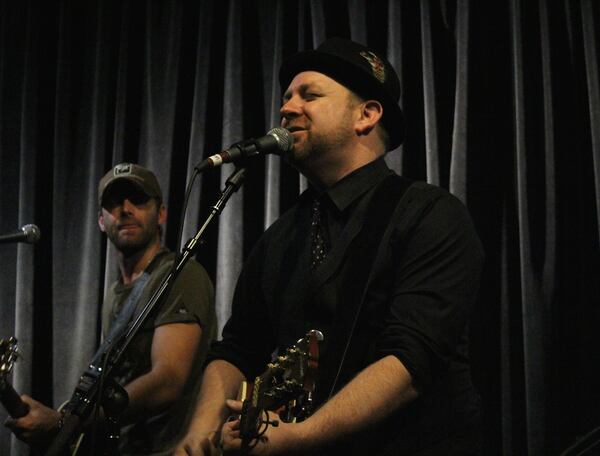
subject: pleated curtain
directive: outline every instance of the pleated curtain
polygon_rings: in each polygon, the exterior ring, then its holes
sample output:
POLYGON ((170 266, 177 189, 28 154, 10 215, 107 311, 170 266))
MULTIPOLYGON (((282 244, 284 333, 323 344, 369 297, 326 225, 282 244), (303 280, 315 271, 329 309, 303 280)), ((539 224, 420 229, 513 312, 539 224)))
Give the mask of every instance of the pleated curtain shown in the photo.
MULTIPOLYGON (((0 339, 16 335, 23 355, 10 378, 16 389, 54 407, 67 400, 99 341, 99 312, 105 288, 117 277, 116 254, 98 230, 97 182, 116 162, 137 162, 154 170, 162 186, 169 212, 163 242, 176 251, 185 191, 196 163, 240 140, 260 136, 279 123, 280 89, 277 75, 282 59, 300 50, 311 49, 329 37, 342 35, 381 50, 398 70, 402 86, 401 104, 407 120, 407 141, 385 159, 398 173, 447 188, 468 206, 486 251, 486 264, 479 298, 470 324, 473 374, 485 408, 486 455, 557 454, 600 425, 600 274, 600 109, 599 44, 600 5, 592 0, 502 0, 491 2, 468 0, 314 0, 79 1, 23 2, 0 2, 0 234, 10 233, 27 223, 37 223, 43 235, 38 244, 0 244, 0 339)), ((209 228, 197 255, 215 283, 219 324, 226 322, 236 277, 256 239, 305 190, 307 180, 272 154, 248 163, 245 184, 232 198, 216 223, 209 228)), ((183 243, 196 233, 233 170, 232 164, 203 173, 194 184, 183 222, 183 243)), ((30 454, 4 427, 0 431, 0 455, 30 454)))

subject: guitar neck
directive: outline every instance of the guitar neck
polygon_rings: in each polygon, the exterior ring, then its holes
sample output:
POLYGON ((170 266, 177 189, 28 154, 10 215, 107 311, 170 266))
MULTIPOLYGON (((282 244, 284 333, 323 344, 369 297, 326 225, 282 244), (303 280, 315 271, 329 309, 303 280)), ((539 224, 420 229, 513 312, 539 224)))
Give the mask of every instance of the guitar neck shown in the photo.
POLYGON ((12 418, 19 418, 26 415, 29 410, 29 406, 21 400, 19 395, 12 386, 12 385, 5 380, 0 378, 0 401, 12 418))

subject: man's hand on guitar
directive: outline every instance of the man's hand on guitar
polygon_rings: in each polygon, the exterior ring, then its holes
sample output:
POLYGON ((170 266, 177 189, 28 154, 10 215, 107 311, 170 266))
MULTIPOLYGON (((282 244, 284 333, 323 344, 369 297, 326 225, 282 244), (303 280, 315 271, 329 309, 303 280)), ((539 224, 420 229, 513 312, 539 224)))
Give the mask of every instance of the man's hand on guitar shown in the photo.
MULTIPOLYGON (((266 456, 285 455, 299 455, 303 454, 303 445, 306 441, 302 433, 304 426, 300 423, 286 423, 280 420, 278 416, 275 412, 263 413, 263 420, 278 420, 276 425, 269 424, 264 433, 252 442, 247 442, 248 446, 242 452, 242 446, 247 443, 242 441, 239 430, 240 420, 238 419, 227 422, 223 425, 221 440, 224 454, 242 454, 266 456)), ((242 409, 242 401, 227 400, 228 407, 238 415, 242 409)))
POLYGON ((61 415, 58 411, 48 407, 26 395, 22 395, 21 398, 29 407, 29 412, 24 416, 20 418, 8 418, 4 423, 15 435, 19 439, 31 445, 45 445, 53 438, 59 426, 61 415))

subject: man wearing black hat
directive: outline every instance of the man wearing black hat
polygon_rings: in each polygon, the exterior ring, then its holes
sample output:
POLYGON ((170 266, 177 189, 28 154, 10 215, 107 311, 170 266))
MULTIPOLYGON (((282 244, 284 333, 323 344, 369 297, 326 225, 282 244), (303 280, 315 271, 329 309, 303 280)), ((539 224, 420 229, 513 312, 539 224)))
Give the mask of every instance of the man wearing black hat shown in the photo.
POLYGON ((314 51, 302 52, 285 61, 279 73, 283 90, 282 124, 294 137, 294 147, 286 159, 310 180, 310 188, 300 196, 298 203, 267 230, 250 254, 238 282, 230 318, 223 331, 223 339, 211 347, 195 418, 176 454, 207 454, 219 442, 227 452, 245 448, 250 454, 389 455, 466 455, 479 453, 479 399, 471 384, 466 335, 469 312, 477 290, 483 257, 481 246, 465 207, 447 191, 397 176, 386 166, 383 155, 403 142, 404 122, 398 103, 400 88, 397 75, 385 58, 359 44, 343 39, 330 39, 314 51), (242 379, 252 380, 263 371, 272 353, 280 353, 313 327, 324 333, 315 392, 316 411, 302 422, 260 427, 264 434, 250 443, 239 439, 239 419, 223 423, 232 410, 239 413, 240 403, 232 400, 242 379))
MULTIPOLYGON (((200 370, 210 343, 216 335, 216 321, 213 286, 204 268, 193 260, 187 263, 176 280, 171 291, 161 305, 144 324, 129 346, 115 372, 115 379, 126 388, 130 402, 122 418, 120 454, 150 454, 167 449, 180 438, 178 434, 190 418, 191 407, 199 386, 200 370)), ((158 181, 151 171, 137 164, 121 163, 109 171, 100 181, 98 190, 99 226, 116 248, 120 275, 107 292, 102 310, 103 338, 116 339, 120 333, 113 333, 120 320, 125 325, 134 318, 150 299, 166 275, 171 271, 175 255, 161 245, 161 226, 166 220, 166 210, 158 181)), ((61 426, 62 414, 28 397, 22 396, 31 408, 27 416, 6 423, 16 435, 30 444, 46 446, 61 426)))

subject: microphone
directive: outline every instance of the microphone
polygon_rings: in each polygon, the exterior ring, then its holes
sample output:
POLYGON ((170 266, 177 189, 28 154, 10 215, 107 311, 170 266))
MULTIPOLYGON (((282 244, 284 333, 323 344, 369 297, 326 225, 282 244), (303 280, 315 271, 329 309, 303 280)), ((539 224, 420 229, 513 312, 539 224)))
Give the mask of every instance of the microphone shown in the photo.
POLYGON ((289 131, 281 127, 277 127, 272 129, 264 136, 239 142, 219 153, 211 156, 199 163, 195 168, 199 173, 208 168, 216 167, 220 166, 224 163, 237 162, 251 156, 262 154, 281 154, 291 150, 293 143, 293 137, 289 131))
POLYGON ((36 225, 32 224, 27 224, 22 227, 19 231, 10 234, 0 235, 0 244, 5 243, 25 242, 26 243, 33 244, 39 241, 41 234, 40 229, 36 225))

